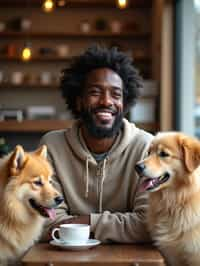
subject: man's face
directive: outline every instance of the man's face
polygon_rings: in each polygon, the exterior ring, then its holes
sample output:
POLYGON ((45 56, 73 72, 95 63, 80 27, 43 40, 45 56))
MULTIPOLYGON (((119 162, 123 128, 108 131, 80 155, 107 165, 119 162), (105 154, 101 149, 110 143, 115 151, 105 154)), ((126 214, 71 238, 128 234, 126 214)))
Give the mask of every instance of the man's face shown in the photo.
POLYGON ((95 137, 99 138, 112 137, 116 135, 120 128, 122 123, 123 113, 123 82, 119 75, 115 72, 110 69, 106 68, 102 68, 91 71, 86 79, 83 97, 80 100, 80 105, 81 117, 84 122, 87 129, 90 134, 95 137))

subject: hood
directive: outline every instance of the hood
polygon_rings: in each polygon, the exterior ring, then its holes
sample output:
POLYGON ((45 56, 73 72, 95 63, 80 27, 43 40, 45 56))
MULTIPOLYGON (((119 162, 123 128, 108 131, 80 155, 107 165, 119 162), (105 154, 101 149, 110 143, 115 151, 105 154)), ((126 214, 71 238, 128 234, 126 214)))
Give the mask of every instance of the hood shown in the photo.
MULTIPOLYGON (((80 121, 78 120, 76 121, 75 121, 71 129, 68 129, 65 134, 66 140, 71 147, 73 151, 80 159, 85 161, 86 159, 91 163, 95 165, 97 165, 97 163, 88 149, 81 134, 79 134, 80 125, 80 121)), ((139 131, 139 130, 135 125, 124 118, 123 121, 123 126, 115 142, 109 152, 109 159, 114 159, 114 158, 119 156, 126 148, 134 138, 135 136, 139 131)))

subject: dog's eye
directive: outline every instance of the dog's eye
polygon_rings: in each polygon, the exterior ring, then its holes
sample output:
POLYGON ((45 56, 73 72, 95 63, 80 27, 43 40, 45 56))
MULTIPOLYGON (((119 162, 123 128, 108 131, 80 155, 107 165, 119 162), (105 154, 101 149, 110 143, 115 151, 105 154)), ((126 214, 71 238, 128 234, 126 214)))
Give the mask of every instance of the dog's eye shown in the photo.
POLYGON ((160 157, 168 157, 170 155, 168 153, 164 151, 160 151, 159 154, 160 157))
POLYGON ((147 153, 147 156, 150 156, 151 155, 151 151, 150 149, 147 153))
POLYGON ((41 180, 37 180, 33 182, 35 183, 34 184, 38 186, 42 186, 43 184, 41 180))
POLYGON ((146 157, 150 156, 151 151, 149 150, 147 150, 145 154, 145 158, 146 157))

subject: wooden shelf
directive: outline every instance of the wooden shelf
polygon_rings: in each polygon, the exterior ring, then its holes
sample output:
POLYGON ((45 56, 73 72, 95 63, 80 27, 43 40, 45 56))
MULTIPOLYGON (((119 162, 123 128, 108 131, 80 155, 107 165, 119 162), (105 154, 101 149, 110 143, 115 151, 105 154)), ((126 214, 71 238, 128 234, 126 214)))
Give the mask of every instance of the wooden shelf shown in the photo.
POLYGON ((158 123, 154 122, 155 123, 135 123, 137 126, 138 127, 145 130, 149 132, 155 133, 159 131, 159 127, 158 123))
POLYGON ((44 89, 57 90, 59 87, 60 86, 56 84, 54 85, 48 85, 32 84, 34 85, 28 84, 24 84, 16 85, 10 84, 4 83, 6 84, 1 84, 0 86, 0 90, 13 89, 13 90, 18 89, 44 89))
MULTIPOLYGON (((70 127, 73 124, 73 120, 63 121, 65 120, 25 120, 21 122, 13 121, 15 120, 12 120, 8 121, 1 121, 0 124, 0 132, 46 132, 48 131, 62 129, 70 127)), ((159 129, 157 123, 137 123, 137 126, 146 130, 150 132, 155 132, 159 129)))
POLYGON ((59 62, 68 62, 72 60, 73 60, 74 57, 63 57, 53 56, 55 57, 50 56, 46 55, 48 56, 35 56, 30 59, 30 61, 24 61, 20 58, 22 57, 16 56, 9 57, 7 56, 0 56, 0 61, 6 61, 11 62, 24 63, 39 62, 46 62, 50 63, 59 62))
MULTIPOLYGON (((66 6, 61 8, 96 8, 116 8, 116 0, 89 0, 69 0, 65 1, 67 2, 66 6)), ((41 7, 43 2, 43 0, 29 0, 27 6, 27 0, 1 0, 0 2, 0 6, 3 7, 18 7, 22 8, 33 7, 41 7)), ((140 8, 151 7, 152 5, 152 0, 130 0, 129 8, 140 8)))
MULTIPOLYGON (((110 38, 123 39, 146 38, 150 38, 150 32, 127 32, 115 33, 103 31, 101 32, 92 32, 88 33, 74 32, 53 32, 28 32, 28 35, 29 39, 46 38, 55 38, 59 39, 76 38, 110 38)), ((0 38, 27 38, 27 32, 0 32, 0 38)))
MULTIPOLYGON (((51 56, 45 55, 47 56, 36 56, 31 58, 31 60, 26 62, 22 60, 19 56, 7 57, 9 56, 0 56, 0 61, 6 61, 11 62, 24 63, 39 62, 45 62, 50 63, 59 62, 63 62, 63 63, 72 61, 76 56, 68 57, 51 56)), ((134 57, 133 59, 135 63, 140 63, 147 62, 151 61, 151 59, 150 55, 143 55, 145 56, 134 57)))
POLYGON ((71 120, 66 121, 62 120, 25 120, 21 122, 18 122, 14 120, 10 120, 8 121, 1 121, 0 124, 0 132, 46 132, 51 130, 55 130, 69 127, 72 125, 73 121, 71 120))
MULTIPOLYGON (((3 90, 12 89, 10 90, 21 89, 27 89, 32 90, 30 89, 35 89, 39 90, 39 89, 59 90, 59 84, 51 85, 31 84, 24 84, 16 85, 5 83, 0 85, 0 91, 3 90)), ((140 96, 139 100, 140 99, 154 99, 159 97, 159 95, 152 94, 151 96, 150 94, 148 95, 140 96)))

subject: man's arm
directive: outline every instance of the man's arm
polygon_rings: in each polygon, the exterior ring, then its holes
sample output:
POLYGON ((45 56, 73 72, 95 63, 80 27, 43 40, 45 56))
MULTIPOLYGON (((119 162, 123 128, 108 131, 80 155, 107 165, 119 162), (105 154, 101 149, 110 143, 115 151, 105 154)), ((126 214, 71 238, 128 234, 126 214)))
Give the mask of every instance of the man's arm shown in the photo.
POLYGON ((147 229, 146 223, 147 201, 147 193, 141 193, 137 192, 136 195, 133 210, 132 212, 120 213, 121 212, 112 213, 108 211, 104 211, 103 213, 94 214, 78 216, 71 217, 67 219, 64 219, 57 224, 54 225, 49 231, 49 239, 51 239, 51 233, 52 229, 60 224, 65 223, 74 223, 87 224, 91 225, 91 232, 95 238, 104 242, 108 242, 110 241, 124 243, 142 243, 151 241, 150 236, 147 229))
POLYGON ((91 214, 91 228, 94 233, 94 237, 102 241, 103 242, 107 242, 111 241, 123 243, 138 243, 149 242, 151 241, 150 236, 147 229, 146 218, 148 203, 147 193, 141 193, 137 192, 134 203, 132 212, 128 212, 122 213, 118 212, 112 213, 109 211, 105 211, 101 214, 91 214))

